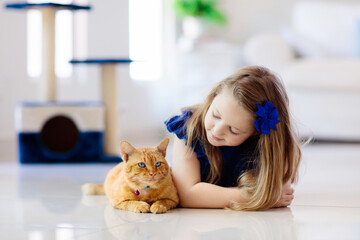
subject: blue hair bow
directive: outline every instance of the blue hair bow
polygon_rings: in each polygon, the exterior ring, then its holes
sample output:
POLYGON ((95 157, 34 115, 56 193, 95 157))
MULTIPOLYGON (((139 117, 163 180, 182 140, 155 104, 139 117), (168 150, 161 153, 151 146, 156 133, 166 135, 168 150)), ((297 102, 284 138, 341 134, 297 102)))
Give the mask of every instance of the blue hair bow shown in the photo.
POLYGON ((277 109, 275 108, 273 103, 266 101, 264 105, 262 106, 258 104, 257 105, 258 111, 254 113, 260 117, 253 123, 258 132, 259 131, 264 134, 270 134, 270 128, 275 129, 273 130, 277 131, 276 124, 280 122, 278 119, 279 117, 277 109))

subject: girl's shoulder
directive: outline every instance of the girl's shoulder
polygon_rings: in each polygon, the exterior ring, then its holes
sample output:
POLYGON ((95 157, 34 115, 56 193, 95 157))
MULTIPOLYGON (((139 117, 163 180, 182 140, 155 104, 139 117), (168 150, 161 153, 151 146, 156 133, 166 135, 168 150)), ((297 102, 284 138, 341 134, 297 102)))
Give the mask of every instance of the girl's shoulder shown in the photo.
POLYGON ((192 115, 193 114, 191 110, 182 110, 178 115, 174 115, 164 122, 166 126, 168 131, 172 133, 176 134, 179 139, 186 139, 186 123, 192 115))
MULTIPOLYGON (((183 138, 185 141, 185 145, 188 145, 187 138, 187 122, 193 114, 194 113, 194 109, 182 109, 180 114, 172 116, 172 117, 165 121, 165 126, 166 124, 167 129, 170 133, 174 133, 178 138, 182 140, 183 138)), ((202 162, 203 160, 207 162, 207 159, 203 143, 200 139, 196 138, 191 142, 190 146, 192 149, 197 155, 198 159, 202 162)))

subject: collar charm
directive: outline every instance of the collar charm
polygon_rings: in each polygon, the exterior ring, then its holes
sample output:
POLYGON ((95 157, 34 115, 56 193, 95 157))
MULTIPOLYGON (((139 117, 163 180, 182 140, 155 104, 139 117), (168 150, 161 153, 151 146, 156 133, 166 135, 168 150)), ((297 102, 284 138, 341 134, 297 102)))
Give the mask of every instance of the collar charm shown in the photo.
MULTIPOLYGON (((137 190, 133 193, 137 196, 140 195, 140 191, 138 190, 137 190)), ((142 189, 149 189, 150 187, 151 186, 147 186, 142 189)))

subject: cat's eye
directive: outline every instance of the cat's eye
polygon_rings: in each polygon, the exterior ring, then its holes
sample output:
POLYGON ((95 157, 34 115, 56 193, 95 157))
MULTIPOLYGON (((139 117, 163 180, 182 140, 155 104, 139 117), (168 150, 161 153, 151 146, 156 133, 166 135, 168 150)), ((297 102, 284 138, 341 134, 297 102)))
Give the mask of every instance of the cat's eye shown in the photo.
POLYGON ((158 167, 161 165, 161 162, 156 162, 155 166, 158 167))
POLYGON ((138 163, 138 166, 142 168, 145 168, 146 166, 146 164, 142 162, 138 163))

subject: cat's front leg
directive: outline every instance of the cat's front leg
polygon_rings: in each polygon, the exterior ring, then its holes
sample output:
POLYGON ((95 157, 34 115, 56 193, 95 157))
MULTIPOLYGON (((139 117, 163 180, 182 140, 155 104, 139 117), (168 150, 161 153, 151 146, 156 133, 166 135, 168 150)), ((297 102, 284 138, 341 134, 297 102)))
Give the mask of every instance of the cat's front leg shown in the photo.
POLYGON ((160 213, 164 213, 171 209, 176 207, 177 205, 178 204, 174 201, 169 199, 161 199, 156 201, 151 205, 150 210, 152 213, 156 213, 156 214, 160 213))
POLYGON ((147 203, 143 201, 127 200, 128 201, 123 201, 119 203, 115 204, 112 204, 114 208, 130 211, 138 213, 146 213, 150 211, 150 205, 147 203))

